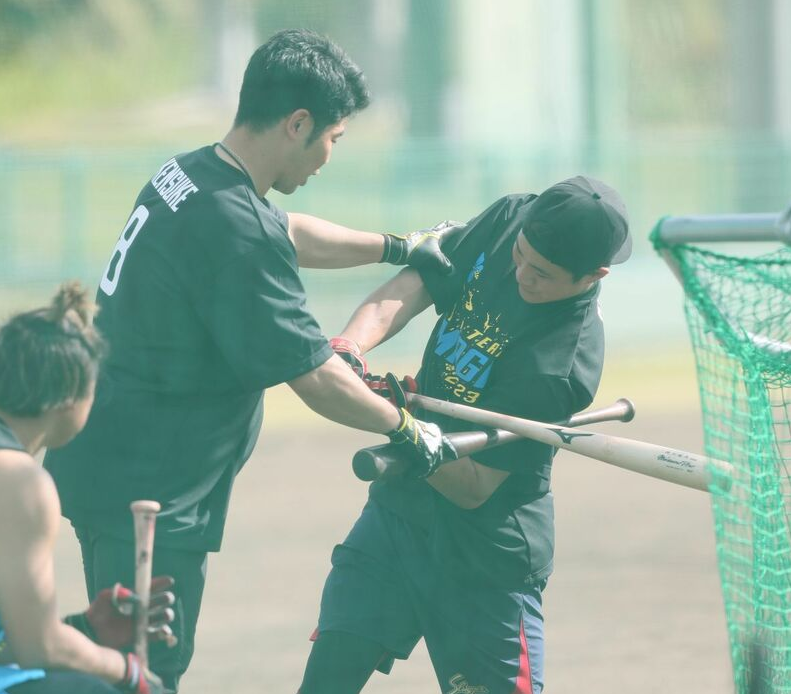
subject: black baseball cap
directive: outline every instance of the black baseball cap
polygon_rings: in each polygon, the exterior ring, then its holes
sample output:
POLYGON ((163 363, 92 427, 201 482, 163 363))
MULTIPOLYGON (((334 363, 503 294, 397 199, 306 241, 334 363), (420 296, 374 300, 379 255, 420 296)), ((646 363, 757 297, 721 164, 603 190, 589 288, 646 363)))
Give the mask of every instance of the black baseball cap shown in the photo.
POLYGON ((631 255, 632 247, 626 208, 620 196, 614 189, 599 181, 590 177, 579 175, 556 184, 546 190, 531 203, 525 214, 522 230, 531 246, 549 261, 568 270, 577 276, 588 274, 599 268, 624 262, 631 255))

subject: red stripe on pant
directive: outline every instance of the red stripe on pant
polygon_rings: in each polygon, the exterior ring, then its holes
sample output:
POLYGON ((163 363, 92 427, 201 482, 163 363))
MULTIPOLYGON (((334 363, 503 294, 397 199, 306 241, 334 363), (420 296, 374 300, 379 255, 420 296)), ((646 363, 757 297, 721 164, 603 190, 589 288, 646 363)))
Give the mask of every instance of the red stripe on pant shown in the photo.
POLYGON ((530 665, 526 638, 523 621, 520 628, 520 645, 521 645, 518 674, 517 675, 515 688, 512 694, 533 694, 532 681, 530 665))

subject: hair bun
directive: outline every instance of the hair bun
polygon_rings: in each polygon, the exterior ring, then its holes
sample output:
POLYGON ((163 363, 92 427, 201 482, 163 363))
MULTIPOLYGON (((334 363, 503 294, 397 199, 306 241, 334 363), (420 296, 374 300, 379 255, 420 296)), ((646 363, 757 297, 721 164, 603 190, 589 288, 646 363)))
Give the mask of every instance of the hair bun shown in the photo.
POLYGON ((62 325, 64 321, 71 323, 80 332, 91 331, 93 323, 93 319, 97 311, 97 306, 89 297, 85 288, 78 281, 70 281, 62 284, 52 301, 47 311, 47 318, 58 325, 62 325))

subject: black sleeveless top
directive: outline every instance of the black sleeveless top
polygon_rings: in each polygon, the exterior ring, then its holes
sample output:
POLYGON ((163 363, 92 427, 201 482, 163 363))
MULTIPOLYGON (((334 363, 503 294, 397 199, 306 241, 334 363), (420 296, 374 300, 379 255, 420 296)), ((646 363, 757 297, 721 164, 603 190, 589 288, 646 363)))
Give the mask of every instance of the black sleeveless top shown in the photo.
POLYGON ((0 418, 0 450, 5 449, 22 451, 26 451, 24 447, 19 441, 8 425, 0 418))

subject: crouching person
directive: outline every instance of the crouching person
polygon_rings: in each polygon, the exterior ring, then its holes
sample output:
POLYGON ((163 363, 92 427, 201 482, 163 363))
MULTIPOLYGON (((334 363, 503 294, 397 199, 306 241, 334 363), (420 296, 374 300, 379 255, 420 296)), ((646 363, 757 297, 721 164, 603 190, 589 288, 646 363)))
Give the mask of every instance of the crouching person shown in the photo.
MULTIPOLYGON (((17 315, 0 328, 0 694, 97 694, 120 691, 141 694, 162 694, 159 678, 142 668, 135 654, 126 651, 133 643, 133 613, 138 609, 136 595, 119 584, 100 593, 86 612, 60 620, 57 615, 53 556, 60 518, 60 502, 52 478, 32 457, 43 448, 63 446, 83 428, 89 413, 104 343, 92 325, 94 307, 77 284, 64 284, 48 307, 17 315)), ((152 639, 173 640, 168 624, 172 619, 172 579, 157 576, 153 583, 149 610, 152 639)))

